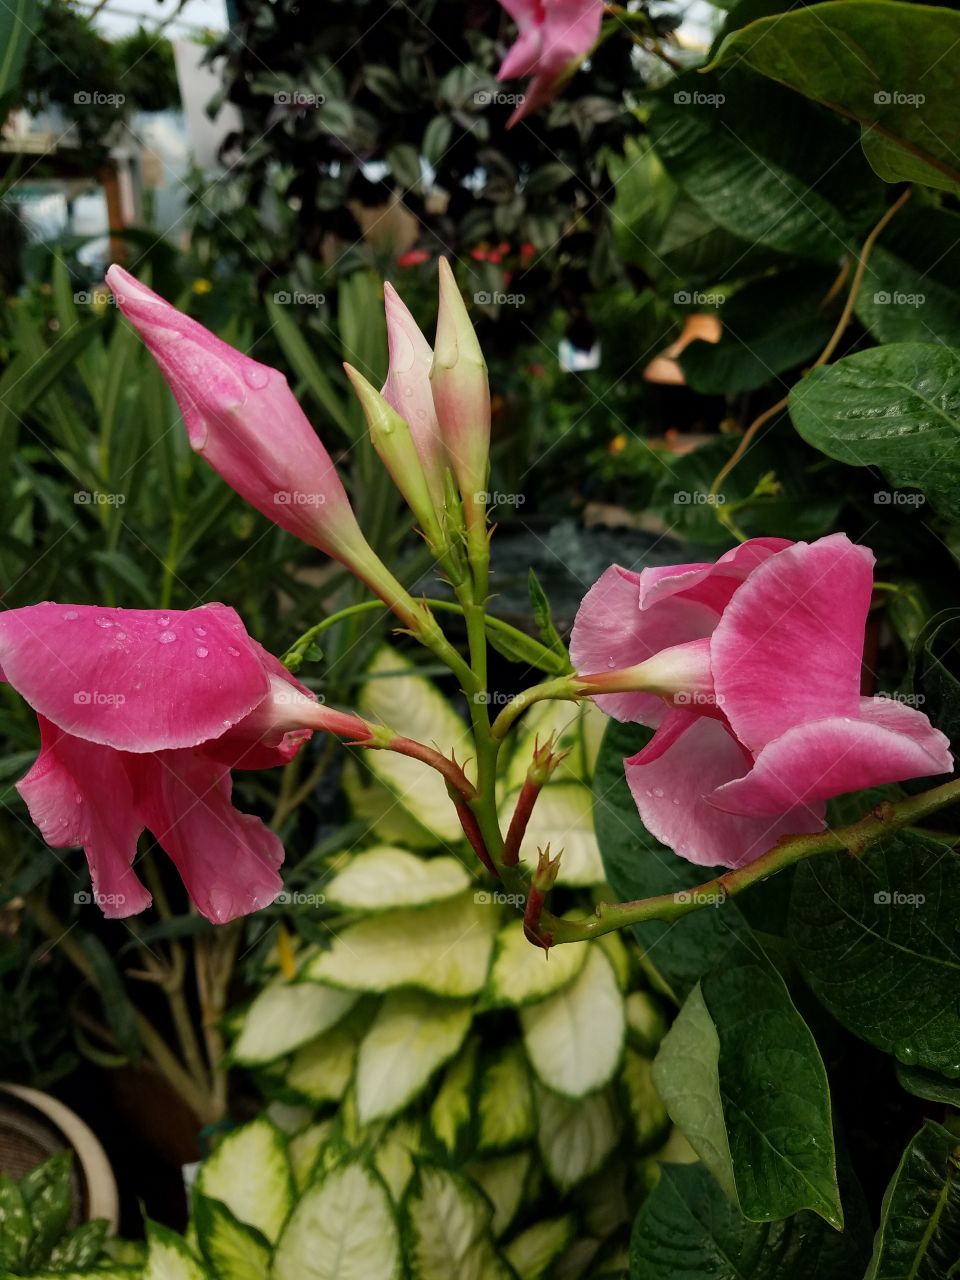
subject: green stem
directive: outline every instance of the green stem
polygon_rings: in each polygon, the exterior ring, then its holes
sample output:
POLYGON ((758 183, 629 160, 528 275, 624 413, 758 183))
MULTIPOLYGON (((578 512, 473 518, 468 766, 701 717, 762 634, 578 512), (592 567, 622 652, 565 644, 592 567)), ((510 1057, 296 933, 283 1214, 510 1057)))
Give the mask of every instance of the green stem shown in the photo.
POLYGON ((553 944, 586 940, 626 927, 654 920, 671 922, 706 906, 716 906, 787 867, 816 854, 845 850, 859 858, 870 845, 900 829, 960 800, 960 778, 916 796, 893 803, 883 803, 857 822, 818 834, 786 837, 761 857, 744 867, 726 872, 693 888, 630 902, 598 904, 594 917, 582 920, 559 919, 544 911, 542 918, 542 933, 550 935, 553 944))
POLYGON ((493 738, 499 742, 504 738, 517 718, 532 705, 541 700, 554 699, 575 701, 584 696, 586 691, 578 687, 575 675, 565 675, 541 683, 524 690, 513 698, 495 719, 491 730, 493 738))

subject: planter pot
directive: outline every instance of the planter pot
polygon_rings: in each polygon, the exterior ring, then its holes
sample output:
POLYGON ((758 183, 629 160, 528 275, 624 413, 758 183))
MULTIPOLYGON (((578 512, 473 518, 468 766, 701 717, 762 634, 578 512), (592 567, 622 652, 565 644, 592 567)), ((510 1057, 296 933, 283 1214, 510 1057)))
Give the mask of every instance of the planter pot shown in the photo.
POLYGON ((36 1090, 16 1084, 0 1083, 0 1171, 17 1180, 42 1160, 68 1149, 73 1151, 74 1208, 69 1225, 74 1226, 93 1219, 107 1219, 110 1233, 116 1233, 119 1220, 119 1205, 117 1185, 109 1162, 102 1146, 92 1131, 83 1120, 56 1098, 36 1090))

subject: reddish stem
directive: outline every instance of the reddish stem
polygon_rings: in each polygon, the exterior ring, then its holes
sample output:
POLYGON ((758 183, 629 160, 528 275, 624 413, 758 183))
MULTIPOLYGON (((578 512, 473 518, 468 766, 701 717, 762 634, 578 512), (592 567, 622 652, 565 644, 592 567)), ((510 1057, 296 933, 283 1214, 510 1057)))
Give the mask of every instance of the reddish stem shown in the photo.
POLYGON ((357 744, 375 749, 381 748, 390 750, 424 762, 441 773, 449 787, 465 800, 470 801, 475 794, 475 789, 460 766, 435 749, 405 737, 397 736, 392 738, 385 744, 374 742, 357 744))
POLYGON ((459 794, 448 788, 462 827, 468 840, 481 862, 496 878, 500 879, 500 874, 488 852, 477 820, 473 812, 459 794))
POLYGON ((526 829, 542 785, 527 775, 518 798, 506 835, 502 860, 505 866, 516 866, 519 861, 519 852, 526 829))

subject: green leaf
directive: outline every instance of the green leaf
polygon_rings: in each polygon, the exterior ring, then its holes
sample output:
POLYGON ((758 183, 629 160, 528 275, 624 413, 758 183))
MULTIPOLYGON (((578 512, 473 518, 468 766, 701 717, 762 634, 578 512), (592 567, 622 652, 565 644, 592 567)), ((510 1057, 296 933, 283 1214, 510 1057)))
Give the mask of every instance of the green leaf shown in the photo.
POLYGON ((284 303, 277 302, 274 298, 267 298, 266 305, 273 331, 291 367, 306 385, 317 403, 333 420, 349 439, 354 439, 356 434, 351 418, 346 409, 344 396, 335 388, 312 352, 297 322, 295 311, 284 303))
POLYGON ((136 1021, 136 1013, 124 983, 113 959, 99 939, 92 934, 86 933, 80 938, 80 943, 89 961, 95 985, 101 1000, 106 1017, 120 1047, 133 1065, 139 1064, 142 1047, 136 1021))
POLYGON ((537 1087, 535 1092, 538 1128, 538 1144, 548 1174, 561 1191, 568 1190, 599 1170, 616 1147, 622 1130, 621 1119, 609 1090, 603 1090, 581 1099, 569 1099, 537 1087))
POLYGON ((546 1219, 532 1225, 511 1240, 504 1248, 505 1256, 521 1280, 544 1280, 551 1263, 568 1248, 576 1232, 576 1222, 572 1216, 546 1219))
MULTIPOLYGON (((684 861, 654 838, 643 826, 624 776, 623 759, 638 752, 651 736, 651 731, 636 725, 622 725, 611 720, 604 737, 594 780, 594 823, 607 877, 617 899, 630 900, 688 889, 703 882, 711 871, 684 861)), ((682 998, 728 950, 733 937, 750 935, 737 903, 727 902, 720 909, 696 911, 669 924, 655 921, 634 928, 633 933, 665 981, 682 998)))
POLYGON ((41 19, 41 6, 39 0, 11 0, 0 8, 0 109, 5 117, 9 107, 15 103, 22 68, 27 49, 35 34, 41 19))
POLYGON ((925 712, 936 726, 955 742, 960 742, 960 672, 957 646, 960 641, 960 610, 950 609, 937 614, 926 625, 916 641, 912 664, 912 684, 925 712))
POLYGON ((72 1152, 66 1151, 50 1157, 32 1169, 20 1180, 20 1190, 32 1224, 32 1240, 27 1253, 27 1263, 32 1269, 47 1265, 53 1247, 66 1228, 73 1206, 72 1152))
POLYGON ((918 487, 941 513, 956 516, 960 511, 960 353, 939 345, 916 343, 898 343, 861 351, 813 371, 790 391, 789 412, 800 436, 829 456, 853 466, 877 465, 891 485, 918 487))
POLYGON ((687 72, 673 79, 659 97, 649 117, 650 137, 668 173, 715 223, 750 243, 828 264, 847 251, 880 216, 880 185, 860 153, 851 149, 852 127, 782 88, 743 71, 727 71, 723 74, 687 72))
POLYGON ((371 912, 436 903, 462 893, 471 884, 471 878, 461 862, 453 857, 437 856, 426 859, 399 848, 388 846, 377 846, 358 854, 325 885, 324 894, 327 904, 349 911, 371 912))
POLYGON ((885 230, 868 259, 854 313, 878 343, 915 341, 960 346, 960 216, 948 210, 910 202, 899 212, 885 230))
POLYGON ((61 1237, 50 1253, 48 1264, 53 1270, 61 1272, 92 1267, 100 1256, 109 1225, 107 1219, 98 1219, 83 1224, 61 1237))
POLYGON ((895 1174, 884 1195, 879 1229, 865 1280, 940 1280, 955 1273, 960 1251, 960 1139, 936 1123, 928 1120, 906 1149, 895 1174))
POLYGON ((272 1250, 270 1244, 259 1231, 239 1221, 225 1204, 195 1192, 191 1204, 191 1217, 201 1252, 213 1273, 221 1280, 267 1280, 272 1250))
POLYGON ((484 985, 501 913, 499 907, 469 893, 430 906, 399 910, 349 925, 338 931, 329 950, 318 954, 307 966, 304 977, 352 990, 378 992, 411 985, 442 996, 461 997, 476 994, 484 985))
POLYGON ((336 1025, 356 1003, 359 995, 311 982, 290 983, 281 981, 266 986, 256 997, 244 1015, 240 1033, 232 1048, 232 1059, 237 1063, 248 1066, 270 1062, 308 1042, 336 1025))
POLYGON ((631 992, 625 997, 625 1009, 628 1039, 645 1055, 652 1056, 656 1053, 667 1031, 667 1022, 661 1005, 651 993, 640 990, 631 992))
POLYGON ((915 832, 902 832, 856 859, 845 853, 820 856, 798 865, 791 896, 789 935, 793 954, 813 992, 839 1022, 857 1035, 905 1063, 937 1071, 953 1078, 960 1076, 960 1013, 957 999, 956 902, 960 893, 960 860, 955 852, 915 832))
POLYGON ((509 1227, 521 1207, 533 1157, 528 1149, 514 1154, 486 1159, 472 1161, 464 1170, 483 1191, 494 1208, 491 1229, 494 1239, 499 1239, 509 1227))
POLYGON ((568 986, 543 1000, 523 1007, 519 1012, 526 1053, 537 1076, 549 1088, 568 1097, 580 1098, 601 1088, 612 1080, 621 1060, 625 1035, 623 1000, 610 962, 598 946, 589 949, 584 967, 568 986))
POLYGON ((483 1008, 518 1007, 540 1001, 570 985, 582 971, 587 961, 589 943, 573 943, 554 948, 549 954, 531 946, 524 934, 522 921, 518 919, 509 922, 497 936, 491 968, 482 996, 483 1008))
POLYGON ((935 1072, 898 1062, 895 1064, 898 1081, 904 1089, 918 1097, 960 1109, 960 1081, 948 1079, 935 1072))
POLYGON ((374 1280, 399 1280, 402 1273, 398 1231, 386 1189, 379 1177, 362 1163, 352 1162, 338 1166, 304 1194, 291 1215, 276 1247, 271 1280, 374 1280))
POLYGON ((542 639, 547 648, 562 661, 566 670, 572 670, 566 647, 555 625, 549 600, 539 581, 534 569, 530 568, 528 576, 528 591, 532 609, 542 639))
POLYGON ((953 142, 960 131, 960 113, 952 64, 946 53, 960 40, 960 13, 950 9, 916 4, 887 3, 883 0, 834 0, 758 20, 732 34, 722 45, 713 66, 747 66, 862 123, 866 137, 883 139, 879 172, 889 181, 920 180, 944 190, 956 190, 960 173, 953 142))
POLYGON ((433 1099, 429 1113, 430 1126, 439 1143, 450 1156, 455 1155, 463 1143, 471 1126, 473 1101, 476 1088, 476 1068, 479 1040, 473 1037, 448 1066, 433 1099))
POLYGON ((352 1077, 361 1033, 360 1020, 355 1026, 352 1018, 345 1023, 325 1032, 296 1051, 282 1077, 284 1085, 295 1094, 313 1103, 337 1102, 341 1099, 352 1077))
POLYGON ((869 1251, 869 1230, 836 1232, 813 1214, 804 1211, 779 1222, 761 1224, 749 1222, 732 1206, 703 1164, 665 1164, 658 1185, 644 1203, 634 1225, 630 1248, 631 1280, 733 1280, 851 1280, 862 1273, 869 1251))
POLYGON ((653 1063, 646 1057, 628 1046, 625 1052, 620 1079, 626 1098, 636 1146, 639 1151, 644 1151, 656 1146, 665 1139, 670 1128, 670 1121, 662 1099, 653 1079, 653 1063))
POLYGON ((484 1196, 461 1175, 424 1163, 418 1169, 404 1202, 405 1234, 407 1238, 405 1253, 412 1280, 513 1280, 513 1273, 497 1252, 491 1233, 492 1208, 484 1196))
POLYGON ((485 1065, 481 1073, 478 1101, 479 1150, 483 1152, 502 1151, 518 1145, 532 1138, 537 1128, 529 1068, 519 1044, 510 1044, 485 1065))
POLYGON ((428 164, 435 167, 443 157, 449 147, 453 133, 453 125, 448 116, 436 116, 430 121, 424 132, 421 151, 428 164))
POLYGON ((17 1270, 25 1264, 33 1238, 33 1229, 30 1214, 19 1186, 13 1179, 0 1173, 0 1267, 17 1270))
POLYGON ((359 1049, 356 1072, 357 1111, 361 1125, 392 1115, 405 1107, 424 1090, 435 1072, 459 1050, 470 1028, 472 1017, 472 1008, 461 1003, 438 1000, 415 991, 399 991, 387 995, 359 1049))
POLYGON ((256 1229, 271 1243, 276 1240, 294 1202, 293 1180, 283 1135, 271 1121, 262 1116, 226 1134, 213 1154, 201 1164, 195 1184, 201 1194, 224 1203, 239 1221, 256 1229))
POLYGON ((186 1242, 180 1235, 166 1227, 147 1219, 146 1228, 148 1247, 147 1261, 143 1273, 143 1280, 211 1280, 210 1274, 192 1252, 186 1242))

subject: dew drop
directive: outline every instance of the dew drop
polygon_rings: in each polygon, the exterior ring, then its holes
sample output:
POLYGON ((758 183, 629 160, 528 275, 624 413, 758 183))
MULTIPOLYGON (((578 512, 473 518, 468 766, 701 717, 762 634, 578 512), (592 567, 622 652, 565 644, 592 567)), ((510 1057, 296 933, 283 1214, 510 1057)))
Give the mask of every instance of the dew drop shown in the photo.
POLYGON ((201 626, 196 626, 193 628, 194 634, 198 637, 204 637, 207 633, 205 628, 201 626))
POLYGON ((64 619, 70 621, 74 620, 78 617, 78 613, 74 610, 70 610, 63 615, 64 619))
POLYGON ((232 657, 240 657, 240 651, 232 646, 228 646, 227 651, 232 657))
POLYGON ((171 620, 169 616, 165 615, 156 618, 156 624, 164 628, 169 627, 171 620))
POLYGON ((116 634, 116 639, 120 641, 125 640, 127 637, 126 632, 119 630, 116 634))
POLYGON ((202 659, 208 656, 209 651, 206 647, 198 646, 195 651, 197 657, 202 659))
POLYGON ((76 805, 81 805, 83 802, 83 797, 80 792, 76 792, 74 797, 76 805))
POLYGON ((681 804, 680 803, 679 799, 675 798, 671 801, 674 806, 678 806, 681 804))
POLYGON ((614 669, 616 665, 615 659, 611 656, 607 661, 608 669, 614 669))
POLYGON ((102 616, 95 619, 96 625, 104 629, 111 628, 114 624, 111 619, 102 616))
POLYGON ((269 379, 269 375, 267 371, 257 366, 247 366, 244 371, 244 376, 245 380, 250 387, 254 389, 261 389, 267 385, 269 379))
POLYGON ((654 787, 652 793, 654 797, 659 798, 663 798, 664 794, 665 794, 663 788, 658 787, 654 787))
POLYGON ((168 644, 176 640, 176 634, 171 631, 165 631, 159 635, 159 642, 163 644, 168 644))
POLYGON ((902 1043, 894 1046, 894 1055, 897 1060, 906 1065, 910 1065, 916 1061, 917 1057, 917 1051, 914 1046, 906 1043, 902 1043))

